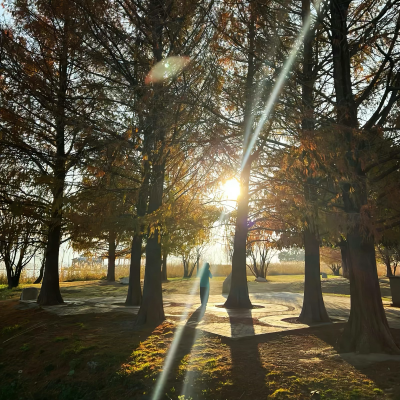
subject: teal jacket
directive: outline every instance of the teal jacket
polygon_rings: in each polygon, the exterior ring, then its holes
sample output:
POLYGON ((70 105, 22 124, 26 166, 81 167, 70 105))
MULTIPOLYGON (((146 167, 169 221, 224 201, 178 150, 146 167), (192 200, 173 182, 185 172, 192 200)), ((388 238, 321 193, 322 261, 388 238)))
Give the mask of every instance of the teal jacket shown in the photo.
POLYGON ((212 278, 212 276, 211 272, 207 269, 208 270, 204 269, 200 271, 200 287, 209 287, 209 278, 212 278))

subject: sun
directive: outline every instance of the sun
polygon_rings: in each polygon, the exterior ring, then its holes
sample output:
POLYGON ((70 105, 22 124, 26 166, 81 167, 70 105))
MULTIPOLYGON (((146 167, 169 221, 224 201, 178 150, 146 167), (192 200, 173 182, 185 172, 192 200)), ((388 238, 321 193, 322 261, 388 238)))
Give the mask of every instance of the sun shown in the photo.
POLYGON ((222 189, 224 193, 228 200, 237 200, 238 197, 240 193, 240 185, 238 181, 234 178, 227 181, 223 184, 222 189))

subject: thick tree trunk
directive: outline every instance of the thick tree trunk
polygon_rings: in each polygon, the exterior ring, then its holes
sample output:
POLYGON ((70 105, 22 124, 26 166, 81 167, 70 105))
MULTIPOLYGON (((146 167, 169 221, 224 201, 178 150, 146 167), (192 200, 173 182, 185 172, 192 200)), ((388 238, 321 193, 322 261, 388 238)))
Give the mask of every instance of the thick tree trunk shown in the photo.
POLYGON ((126 300, 124 305, 131 306, 139 306, 141 303, 142 295, 140 279, 141 264, 142 248, 142 237, 140 234, 134 236, 132 240, 129 280, 128 292, 126 300))
POLYGON ((227 308, 242 308, 251 309, 252 305, 249 296, 247 281, 246 266, 246 251, 248 228, 248 207, 249 196, 248 194, 251 164, 249 161, 242 172, 241 181, 241 192, 238 201, 237 217, 236 222, 234 242, 234 247, 232 259, 232 276, 231 285, 228 297, 224 305, 227 308))
POLYGON ((299 321, 306 324, 324 322, 329 322, 330 320, 325 308, 322 293, 320 275, 320 253, 319 242, 315 234, 308 229, 307 228, 304 232, 305 264, 305 272, 304 295, 302 311, 299 317, 299 321))
POLYGON ((358 130, 357 107, 352 93, 351 72, 351 64, 347 33, 347 18, 350 1, 332 0, 330 4, 331 18, 333 66, 334 87, 335 87, 338 130, 341 139, 346 141, 347 151, 345 155, 349 170, 348 174, 348 182, 342 182, 342 193, 345 210, 348 215, 353 227, 348 232, 347 236, 349 259, 351 302, 350 318, 344 333, 343 347, 348 351, 371 352, 383 351, 399 353, 399 349, 396 345, 390 332, 382 303, 376 265, 374 243, 372 235, 366 231, 365 226, 361 227, 361 211, 368 203, 366 179, 361 162, 357 157, 358 151, 368 145, 359 134, 353 135, 358 130))
MULTIPOLYGON (((163 306, 162 290, 161 271, 161 244, 159 238, 159 229, 156 225, 152 231, 149 228, 149 233, 146 248, 146 261, 142 303, 141 304, 136 322, 137 325, 149 324, 150 325, 156 325, 165 320, 165 316, 163 306)), ((149 213, 156 211, 162 205, 162 201, 164 180, 164 163, 153 165, 153 178, 150 191, 149 204, 149 213)))
POLYGON ((145 276, 142 301, 137 319, 136 324, 141 325, 146 324, 157 325, 165 320, 165 316, 163 308, 161 272, 161 249, 158 240, 158 230, 156 229, 153 235, 148 238, 146 249, 146 259, 145 276))
POLYGON ((37 300, 40 305, 55 305, 63 303, 59 283, 59 272, 58 267, 59 255, 59 251, 62 235, 63 205, 64 197, 64 190, 66 174, 65 135, 66 120, 65 116, 66 104, 66 95, 68 87, 68 54, 69 46, 68 42, 69 34, 68 30, 69 28, 68 19, 64 24, 64 29, 60 54, 59 67, 59 78, 57 92, 57 98, 55 115, 55 141, 56 151, 54 159, 52 191, 53 197, 51 212, 51 219, 49 223, 48 239, 46 249, 44 275, 40 293, 37 300))
POLYGON ((343 351, 354 351, 362 353, 372 353, 381 352, 396 353, 400 354, 400 350, 395 343, 390 331, 383 306, 377 273, 374 244, 373 239, 366 239, 360 232, 359 225, 347 236, 350 264, 350 275, 351 307, 349 320, 345 329, 342 342, 343 351))
POLYGON ((114 231, 110 229, 109 233, 108 244, 108 262, 107 277, 107 281, 110 282, 115 282, 115 270, 116 248, 116 236, 114 231))
POLYGON ((252 309, 252 304, 249 297, 247 282, 246 252, 248 231, 249 189, 252 160, 253 162, 252 149, 250 146, 253 127, 253 119, 252 112, 254 97, 254 77, 256 70, 254 57, 256 25, 255 24, 256 18, 255 11, 251 3, 249 4, 250 16, 248 35, 247 73, 246 80, 246 100, 244 114, 244 132, 242 169, 240 179, 240 193, 237 204, 237 212, 232 260, 232 276, 231 285, 228 297, 224 305, 227 308, 239 308, 252 309))
POLYGON ((162 253, 162 272, 161 270, 162 276, 162 281, 166 282, 168 280, 167 277, 167 258, 168 254, 164 251, 162 253))
POLYGON ((17 271, 13 274, 10 269, 10 274, 7 268, 7 276, 8 288, 12 289, 13 288, 18 287, 20 279, 20 272, 22 271, 17 271))
POLYGON ((47 243, 45 261, 45 270, 40 293, 37 300, 38 304, 43 305, 54 305, 61 304, 64 302, 61 295, 59 283, 59 272, 58 268, 59 252, 61 237, 61 219, 60 216, 57 224, 54 228, 49 230, 49 234, 47 243))

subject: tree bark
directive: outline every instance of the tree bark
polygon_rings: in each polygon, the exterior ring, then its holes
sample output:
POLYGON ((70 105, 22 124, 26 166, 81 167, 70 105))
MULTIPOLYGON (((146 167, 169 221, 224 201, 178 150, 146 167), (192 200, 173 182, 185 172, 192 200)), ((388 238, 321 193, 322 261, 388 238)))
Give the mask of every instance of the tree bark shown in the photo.
MULTIPOLYGON (((59 272, 58 268, 59 252, 61 237, 61 216, 59 212, 58 206, 55 206, 56 210, 53 214, 56 226, 49 230, 49 234, 46 248, 45 265, 45 270, 40 293, 37 300, 38 304, 43 305, 56 305, 61 304, 64 302, 61 295, 59 283, 59 272)), ((55 198, 52 202, 57 204, 55 198)))
POLYGON ((7 274, 8 288, 11 289, 17 287, 18 287, 20 278, 20 272, 17 271, 14 275, 11 274, 9 275, 7 270, 7 274))
POLYGON ((390 260, 391 259, 387 260, 386 258, 385 263, 387 270, 386 276, 389 277, 393 276, 390 260))
MULTIPOLYGON (((165 316, 163 306, 161 272, 161 245, 159 235, 159 228, 156 226, 149 230, 146 248, 146 261, 142 303, 141 304, 136 322, 137 326, 146 324, 153 325, 157 325, 165 320, 165 316)), ((164 163, 153 165, 153 181, 150 188, 149 205, 149 214, 161 208, 162 202, 164 179, 164 163)))
POLYGON ((233 256, 232 257, 232 276, 231 285, 228 297, 224 305, 227 308, 241 308, 250 309, 252 308, 252 304, 250 300, 247 283, 246 258, 246 251, 248 228, 248 211, 249 207, 248 203, 249 199, 249 194, 248 196, 251 163, 248 161, 241 175, 241 192, 238 201, 237 215, 235 231, 233 256))
POLYGON ((343 277, 349 279, 349 257, 347 243, 346 241, 342 240, 340 243, 341 256, 342 260, 342 273, 343 277))
POLYGON ((304 232, 305 262, 305 272, 304 295, 302 311, 299 317, 299 321, 306 324, 314 323, 331 322, 325 308, 322 293, 320 275, 320 253, 319 242, 314 232, 313 233, 308 227, 304 232))
POLYGON ((66 95, 68 88, 68 48, 69 27, 68 18, 64 22, 61 52, 60 54, 59 75, 55 116, 55 140, 56 150, 53 171, 54 173, 52 190, 53 198, 51 212, 51 220, 49 224, 48 239, 46 249, 44 275, 40 293, 37 300, 40 305, 55 305, 63 303, 59 283, 59 272, 58 267, 59 255, 59 251, 62 235, 63 205, 64 197, 64 191, 66 172, 65 135, 66 120, 65 116, 66 106, 66 95))
POLYGON ((129 282, 127 298, 126 297, 125 305, 130 306, 139 306, 141 303, 142 296, 140 278, 141 265, 142 247, 142 238, 141 234, 137 234, 132 238, 130 267, 129 282))
POLYGON ((333 66, 334 85, 336 97, 337 129, 348 150, 345 155, 349 170, 348 175, 348 182, 342 182, 342 194, 345 211, 351 224, 347 234, 350 281, 351 303, 350 317, 344 333, 342 344, 346 351, 356 351, 365 353, 382 351, 394 353, 400 352, 394 341, 389 329, 382 302, 376 265, 374 242, 372 234, 366 231, 365 226, 361 226, 361 211, 368 203, 366 178, 360 161, 357 156, 359 150, 364 148, 367 144, 361 135, 354 135, 358 130, 357 107, 352 93, 351 74, 351 63, 347 35, 347 18, 350 1, 332 0, 330 4, 331 18, 333 66))
POLYGON ((384 352, 400 354, 400 350, 395 343, 389 328, 382 302, 379 284, 377 277, 377 270, 375 258, 375 251, 373 239, 366 239, 360 232, 360 228, 358 225, 348 234, 347 239, 349 248, 351 305, 350 316, 343 335, 342 344, 343 351, 355 351, 361 353, 375 353, 384 352))
POLYGON ((247 282, 246 252, 248 231, 249 193, 249 187, 251 171, 252 159, 250 144, 253 126, 252 108, 254 95, 254 76, 256 71, 255 66, 254 54, 255 44, 255 23, 256 17, 253 5, 250 2, 250 15, 248 39, 249 46, 248 50, 247 61, 246 92, 246 101, 244 113, 244 132, 243 155, 243 164, 240 179, 240 193, 237 204, 237 215, 235 227, 235 233, 232 260, 232 276, 231 285, 228 297, 224 305, 227 308, 239 308, 252 309, 252 304, 249 297, 247 282))
MULTIPOLYGON (((315 179, 311 178, 305 175, 304 195, 306 200, 311 207, 311 215, 306 219, 307 225, 304 231, 305 265, 305 273, 303 305, 299 320, 304 323, 314 323, 329 322, 330 320, 326 311, 322 294, 320 274, 320 252, 319 243, 315 227, 318 216, 317 194, 315 188, 315 179)), ((314 34, 311 30, 305 35, 304 42, 303 63, 302 80, 302 103, 303 107, 302 130, 302 135, 306 140, 312 137, 315 128, 314 117, 314 103, 313 99, 314 79, 313 64, 314 66, 313 51, 314 34)), ((302 13, 303 25, 305 20, 309 18, 310 12, 310 0, 302 0, 302 13)))
POLYGON ((108 262, 107 277, 107 281, 110 282, 115 282, 115 269, 116 247, 116 236, 114 231, 110 229, 109 233, 108 244, 108 262))

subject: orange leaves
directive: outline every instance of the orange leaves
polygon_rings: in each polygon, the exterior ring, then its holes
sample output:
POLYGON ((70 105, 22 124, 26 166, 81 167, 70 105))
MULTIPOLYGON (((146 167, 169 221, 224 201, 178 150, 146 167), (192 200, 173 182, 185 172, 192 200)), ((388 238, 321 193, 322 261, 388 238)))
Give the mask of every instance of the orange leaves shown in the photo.
POLYGON ((87 170, 91 173, 98 178, 100 178, 104 176, 106 172, 97 167, 91 166, 87 166, 87 170))

